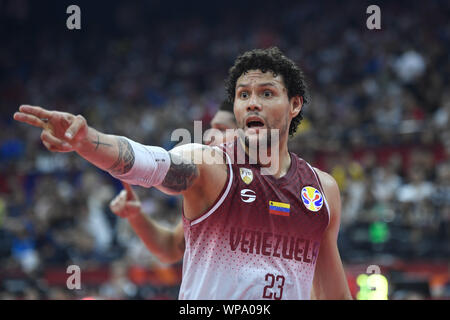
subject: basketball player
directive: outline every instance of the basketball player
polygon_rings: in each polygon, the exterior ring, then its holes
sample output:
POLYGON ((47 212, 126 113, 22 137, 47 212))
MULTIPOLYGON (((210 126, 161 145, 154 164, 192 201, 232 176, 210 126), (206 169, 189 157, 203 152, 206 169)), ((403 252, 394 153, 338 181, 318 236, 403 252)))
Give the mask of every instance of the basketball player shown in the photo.
POLYGON ((168 194, 181 194, 183 198, 183 223, 186 247, 183 262, 183 275, 179 299, 309 299, 312 286, 316 299, 351 299, 337 245, 341 206, 337 184, 331 176, 312 167, 296 155, 288 151, 287 143, 289 135, 293 135, 302 117, 301 110, 306 100, 306 89, 302 71, 276 48, 262 50, 256 49, 239 56, 230 70, 227 86, 229 98, 234 104, 234 114, 241 133, 236 141, 226 144, 221 148, 190 144, 175 148, 168 152, 162 148, 143 145, 121 136, 104 134, 87 125, 83 116, 22 105, 14 116, 16 120, 43 128, 41 139, 48 150, 56 152, 75 152, 98 167, 125 182, 146 187, 155 187, 168 194), (260 158, 250 156, 255 145, 269 145, 269 132, 279 132, 279 139, 270 143, 269 154, 279 154, 263 165, 260 158), (243 150, 246 157, 245 163, 236 163, 234 156, 243 150), (262 174, 266 165, 276 169, 271 175, 262 174), (202 162, 197 161, 200 154, 202 162))
MULTIPOLYGON (((180 261, 184 255, 185 245, 183 226, 181 221, 172 229, 168 229, 161 226, 155 221, 142 213, 140 200, 129 184, 123 182, 124 188, 110 203, 110 210, 120 217, 126 218, 135 232, 145 244, 149 251, 153 253, 160 261, 167 263, 174 263, 180 261)), ((210 124, 212 129, 205 137, 205 144, 212 145, 218 145, 226 141, 231 141, 235 138, 231 131, 236 128, 236 123, 233 112, 233 106, 228 100, 224 100, 221 104, 219 109, 212 119, 210 124)))

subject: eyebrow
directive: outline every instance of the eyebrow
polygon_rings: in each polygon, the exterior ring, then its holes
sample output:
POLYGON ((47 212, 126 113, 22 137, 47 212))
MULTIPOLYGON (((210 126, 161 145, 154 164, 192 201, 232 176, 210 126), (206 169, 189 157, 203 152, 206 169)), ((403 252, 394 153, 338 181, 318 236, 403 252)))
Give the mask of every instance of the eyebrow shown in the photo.
MULTIPOLYGON (((265 82, 267 83, 262 83, 257 86, 260 87, 269 86, 276 87, 276 85, 271 82, 265 82)), ((248 84, 240 84, 236 86, 238 87, 237 88, 243 87, 247 87, 250 85, 248 84)))

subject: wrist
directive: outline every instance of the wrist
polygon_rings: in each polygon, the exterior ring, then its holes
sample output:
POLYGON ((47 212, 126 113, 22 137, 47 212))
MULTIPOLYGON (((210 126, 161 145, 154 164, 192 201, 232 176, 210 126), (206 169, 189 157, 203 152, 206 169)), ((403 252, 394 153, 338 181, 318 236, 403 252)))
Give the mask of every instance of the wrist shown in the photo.
POLYGON ((88 126, 86 135, 81 139, 79 141, 75 142, 73 146, 75 152, 82 156, 82 155, 87 154, 95 150, 95 145, 91 142, 93 141, 95 136, 96 136, 95 129, 89 127, 88 126))
POLYGON ((126 219, 131 222, 141 219, 143 216, 141 211, 139 210, 135 210, 137 211, 132 211, 130 212, 126 215, 126 219))

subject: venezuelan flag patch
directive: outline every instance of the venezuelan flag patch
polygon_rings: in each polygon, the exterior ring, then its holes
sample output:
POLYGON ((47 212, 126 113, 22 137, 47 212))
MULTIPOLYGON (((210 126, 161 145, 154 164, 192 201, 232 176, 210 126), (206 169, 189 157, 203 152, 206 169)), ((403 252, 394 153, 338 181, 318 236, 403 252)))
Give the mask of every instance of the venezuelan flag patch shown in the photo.
POLYGON ((269 213, 271 214, 283 216, 289 216, 290 214, 290 204, 286 203, 271 201, 269 201, 269 213))

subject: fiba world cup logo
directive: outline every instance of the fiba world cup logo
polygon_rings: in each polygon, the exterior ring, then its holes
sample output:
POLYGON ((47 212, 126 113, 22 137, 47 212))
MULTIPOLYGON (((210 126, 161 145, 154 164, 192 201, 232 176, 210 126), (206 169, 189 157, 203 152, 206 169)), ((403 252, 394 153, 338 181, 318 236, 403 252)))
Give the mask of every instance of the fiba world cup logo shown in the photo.
POLYGON ((302 189, 301 193, 301 197, 304 204, 307 209, 311 211, 315 212, 319 211, 322 207, 323 203, 323 197, 321 193, 316 189, 313 187, 307 186, 302 189))

